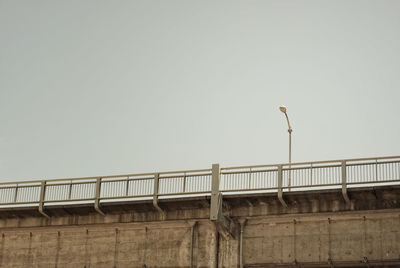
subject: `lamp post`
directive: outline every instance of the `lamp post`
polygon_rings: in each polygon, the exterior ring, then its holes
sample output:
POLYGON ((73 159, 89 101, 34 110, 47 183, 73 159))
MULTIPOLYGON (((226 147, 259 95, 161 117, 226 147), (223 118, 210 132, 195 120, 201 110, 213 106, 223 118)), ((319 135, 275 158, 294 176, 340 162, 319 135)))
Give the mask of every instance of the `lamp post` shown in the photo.
MULTIPOLYGON (((292 129, 290 125, 289 119, 287 114, 287 110, 286 106, 283 105, 279 107, 280 111, 284 113, 287 121, 288 126, 289 140, 289 168, 288 183, 288 187, 292 186, 291 185, 291 141, 292 129)), ((289 190, 290 192, 290 187, 289 190)))

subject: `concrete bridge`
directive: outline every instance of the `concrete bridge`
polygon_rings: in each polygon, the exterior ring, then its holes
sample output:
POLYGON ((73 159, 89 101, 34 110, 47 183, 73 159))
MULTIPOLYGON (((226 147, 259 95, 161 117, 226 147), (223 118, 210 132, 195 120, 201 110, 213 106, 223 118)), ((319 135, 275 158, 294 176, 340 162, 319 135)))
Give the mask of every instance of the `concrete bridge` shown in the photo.
POLYGON ((400 267, 400 156, 389 157, 352 159, 285 164, 279 164, 222 168, 216 163, 209 169, 67 179, 46 180, 4 183, 0 184, 0 267, 217 267, 400 267))

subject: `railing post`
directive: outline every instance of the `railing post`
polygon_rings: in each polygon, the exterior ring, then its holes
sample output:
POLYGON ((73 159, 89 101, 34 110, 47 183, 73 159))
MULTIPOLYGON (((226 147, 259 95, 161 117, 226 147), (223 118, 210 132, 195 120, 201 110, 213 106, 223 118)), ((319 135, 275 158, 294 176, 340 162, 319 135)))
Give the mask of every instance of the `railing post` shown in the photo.
POLYGON ((128 175, 126 182, 125 196, 128 196, 129 192, 129 177, 128 175))
POLYGON ((183 193, 186 192, 186 182, 187 178, 186 175, 186 171, 184 174, 183 188, 182 191, 183 193))
POLYGON ((252 181, 252 168, 249 168, 249 182, 248 189, 250 190, 251 189, 252 181))
POLYGON ((44 212, 44 203, 45 195, 46 185, 46 181, 42 181, 41 183, 40 194, 39 207, 38 209, 40 214, 41 214, 47 218, 51 218, 44 212))
POLYGON ((159 173, 155 173, 154 176, 154 184, 153 201, 153 205, 164 217, 165 215, 165 211, 163 209, 162 210, 158 204, 159 185, 159 173))
POLYGON ((220 191, 219 193, 220 173, 220 165, 218 164, 213 164, 212 167, 212 182, 211 201, 210 216, 210 220, 218 220, 220 215, 219 216, 220 205, 221 205, 222 208, 222 204, 219 204, 220 203, 219 199, 220 191))
POLYGON ((13 198, 15 204, 17 202, 18 190, 18 184, 16 184, 14 196, 14 200, 13 198))
POLYGON ((342 175, 342 194, 344 199, 347 204, 350 203, 350 200, 347 193, 347 174, 346 165, 346 161, 342 161, 341 165, 342 175))
POLYGON ((282 205, 287 208, 288 207, 284 199, 283 198, 282 184, 283 178, 283 174, 282 165, 278 165, 278 198, 282 205))
POLYGON ((101 186, 101 178, 97 178, 96 181, 96 193, 94 207, 97 212, 102 215, 105 216, 104 212, 100 209, 100 202, 101 186))
POLYGON ((68 200, 71 200, 72 192, 72 188, 73 190, 72 185, 72 181, 71 179, 69 186, 68 200))

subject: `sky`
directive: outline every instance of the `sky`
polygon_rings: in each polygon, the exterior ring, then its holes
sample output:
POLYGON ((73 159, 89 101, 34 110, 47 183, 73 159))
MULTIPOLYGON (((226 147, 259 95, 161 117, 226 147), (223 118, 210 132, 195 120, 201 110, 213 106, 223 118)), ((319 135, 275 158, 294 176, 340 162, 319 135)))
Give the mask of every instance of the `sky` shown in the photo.
POLYGON ((400 155, 400 104, 400 1, 339 0, 335 1, 195 1, 181 0, 153 1, 56 1, 0 0, 0 182, 24 180, 62 178, 208 168, 215 162, 224 167, 230 166, 283 163, 288 162, 288 136, 286 119, 279 109, 279 105, 286 105, 293 130, 292 162, 400 155))

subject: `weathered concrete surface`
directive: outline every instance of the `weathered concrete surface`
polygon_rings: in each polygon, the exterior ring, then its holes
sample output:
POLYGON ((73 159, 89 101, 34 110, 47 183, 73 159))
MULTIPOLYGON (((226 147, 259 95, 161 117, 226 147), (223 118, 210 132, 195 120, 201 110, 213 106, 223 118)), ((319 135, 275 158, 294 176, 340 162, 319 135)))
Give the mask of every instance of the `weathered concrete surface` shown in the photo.
MULTIPOLYGON (((152 207, 151 201, 131 202, 116 204, 103 204, 102 209, 106 212, 106 216, 99 215, 94 210, 92 204, 76 206, 55 206, 46 208, 47 213, 51 215, 50 219, 41 217, 36 208, 0 209, 0 267, 186 267, 190 267, 191 222, 195 220, 193 247, 193 267, 239 267, 239 240, 219 235, 214 225, 209 219, 209 197, 196 197, 185 201, 173 200, 161 200, 160 205, 166 212, 164 216, 152 207)), ((380 188, 349 189, 351 203, 346 205, 339 190, 312 192, 295 192, 284 195, 289 208, 282 207, 275 194, 262 194, 242 196, 225 196, 224 201, 224 212, 236 221, 246 218, 247 222, 244 229, 243 258, 245 267, 367 267, 400 267, 400 188, 392 187, 378 187, 380 188)))
MULTIPOLYGON (((1 267, 85 267, 141 267, 145 264, 149 267, 189 267, 190 241, 190 227, 186 222, 171 222, 139 224, 135 223, 123 224, 107 224, 87 226, 72 226, 37 228, 27 228, 2 230, 1 267)), ((211 222, 203 222, 197 225, 195 247, 196 256, 195 261, 198 267, 214 267, 216 262, 216 234, 211 222)))
POLYGON ((247 267, 263 267, 273 264, 285 264, 297 262, 304 265, 328 263, 329 258, 334 263, 335 267, 339 265, 349 263, 353 266, 359 262, 360 266, 365 256, 369 262, 396 261, 399 266, 400 253, 400 210, 385 213, 375 211, 367 214, 363 213, 346 213, 306 217, 298 216, 294 218, 286 217, 275 217, 271 218, 261 217, 249 220, 244 232, 244 257, 247 267))

